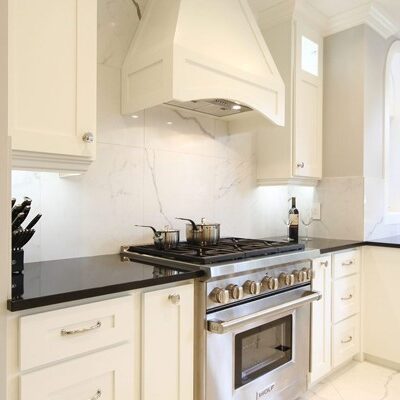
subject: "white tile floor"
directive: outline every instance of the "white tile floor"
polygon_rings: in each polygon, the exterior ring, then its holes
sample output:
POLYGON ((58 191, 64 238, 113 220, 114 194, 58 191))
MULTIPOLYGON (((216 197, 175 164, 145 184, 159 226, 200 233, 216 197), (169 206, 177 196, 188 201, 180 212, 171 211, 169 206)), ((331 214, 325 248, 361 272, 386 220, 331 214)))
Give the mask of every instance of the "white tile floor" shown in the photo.
POLYGON ((329 377, 312 387, 310 391, 298 400, 400 400, 400 372, 385 368, 366 362, 361 363, 357 362, 353 362, 348 366, 329 377))

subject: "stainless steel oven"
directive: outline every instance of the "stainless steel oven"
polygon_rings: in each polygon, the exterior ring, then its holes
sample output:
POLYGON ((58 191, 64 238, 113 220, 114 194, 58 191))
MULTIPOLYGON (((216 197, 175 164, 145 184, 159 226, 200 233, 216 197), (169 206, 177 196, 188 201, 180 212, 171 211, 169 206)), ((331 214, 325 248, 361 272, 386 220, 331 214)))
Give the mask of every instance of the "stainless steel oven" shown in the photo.
POLYGON ((206 400, 293 400, 305 392, 309 365, 309 349, 310 303, 320 298, 320 293, 310 292, 310 286, 306 285, 266 297, 257 299, 230 307, 213 311, 207 314, 206 360, 206 400))

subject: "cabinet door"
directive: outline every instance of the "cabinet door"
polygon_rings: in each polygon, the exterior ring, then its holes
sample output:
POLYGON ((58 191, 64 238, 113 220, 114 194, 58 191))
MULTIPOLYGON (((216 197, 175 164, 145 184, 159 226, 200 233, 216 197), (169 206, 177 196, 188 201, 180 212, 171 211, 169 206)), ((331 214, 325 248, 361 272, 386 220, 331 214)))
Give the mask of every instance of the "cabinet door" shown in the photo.
POLYGON ((331 279, 331 257, 327 256, 313 260, 313 274, 312 286, 313 290, 322 293, 322 300, 312 303, 311 347, 311 367, 310 382, 312 383, 328 373, 331 369, 331 279))
POLYGON ((20 400, 70 400, 74 399, 101 400, 133 400, 133 353, 131 345, 125 345, 100 352, 27 374, 21 376, 20 395, 20 400))
POLYGON ((10 126, 13 152, 13 167, 20 168, 49 170, 56 169, 54 164, 60 164, 59 170, 76 170, 85 168, 95 156, 95 144, 83 141, 85 133, 95 134, 96 127, 97 15, 97 0, 20 0, 10 2, 9 55, 10 76, 9 81, 10 126))
POLYGON ((323 68, 322 70, 323 56, 323 40, 321 36, 298 22, 295 25, 296 46, 294 89, 294 115, 293 138, 294 143, 293 160, 293 176, 304 177, 321 178, 322 174, 322 107, 323 101, 322 96, 323 68))
POLYGON ((153 400, 157 399, 170 400, 182 399, 187 400, 193 399, 193 372, 194 320, 193 284, 188 284, 180 287, 145 293, 143 297, 143 309, 142 380, 142 400, 153 400))

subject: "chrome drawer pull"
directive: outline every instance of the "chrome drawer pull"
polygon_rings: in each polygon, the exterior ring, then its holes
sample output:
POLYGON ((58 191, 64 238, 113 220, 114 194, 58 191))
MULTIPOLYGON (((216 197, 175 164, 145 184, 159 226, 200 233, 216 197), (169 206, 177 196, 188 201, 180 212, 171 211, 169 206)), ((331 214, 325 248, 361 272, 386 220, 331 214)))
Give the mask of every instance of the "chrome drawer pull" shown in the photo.
MULTIPOLYGON (((74 330, 70 330, 62 329, 61 332, 61 336, 68 336, 73 335, 80 334, 91 331, 101 328, 102 325, 100 321, 99 321, 94 325, 90 327, 74 330)), ((100 394, 101 396, 101 391, 100 394)))
POLYGON ((102 395, 102 393, 100 389, 98 389, 95 395, 93 397, 92 396, 90 400, 95 400, 99 399, 102 395))
POLYGON ((350 260, 342 262, 342 266, 350 266, 354 264, 354 260, 350 260))
POLYGON ((341 300, 343 301, 347 301, 352 299, 353 297, 353 296, 351 293, 350 295, 346 297, 342 297, 341 300))
POLYGON ((343 344, 350 343, 353 339, 353 337, 351 336, 349 336, 348 339, 341 340, 342 345, 343 344))

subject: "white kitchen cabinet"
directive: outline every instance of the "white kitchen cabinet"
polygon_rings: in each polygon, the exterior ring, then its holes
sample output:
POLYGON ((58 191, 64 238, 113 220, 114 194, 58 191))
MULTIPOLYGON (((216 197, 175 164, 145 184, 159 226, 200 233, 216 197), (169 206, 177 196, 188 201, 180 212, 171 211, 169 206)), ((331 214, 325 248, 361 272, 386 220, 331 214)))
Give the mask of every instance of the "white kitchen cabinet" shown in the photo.
POLYGON ((97 0, 19 0, 9 2, 9 126, 12 139, 13 168, 71 172, 83 172, 95 158, 97 63, 97 0))
POLYGON ((339 366, 343 363, 349 360, 359 352, 360 334, 360 325, 359 316, 356 315, 334 325, 333 330, 332 352, 333 362, 333 367, 335 368, 339 366))
POLYGON ((194 294, 193 283, 181 286, 149 292, 143 294, 142 345, 142 400, 153 400, 157 399, 170 400, 182 399, 187 400, 193 399, 193 377, 194 323, 194 294))
POLYGON ((305 25, 298 22, 295 25, 295 40, 296 46, 295 55, 294 106, 293 137, 293 176, 307 178, 322 178, 322 109, 323 103, 322 92, 322 84, 323 44, 323 40, 322 36, 305 25))
POLYGON ((136 312, 132 296, 125 296, 120 298, 106 300, 78 306, 21 317, 19 325, 20 357, 20 367, 22 371, 65 359, 125 342, 131 342, 134 337, 134 318, 136 312))
POLYGON ((21 376, 20 389, 20 400, 69 400, 73 399, 102 400, 133 400, 133 357, 132 346, 127 344, 70 361, 26 374, 21 376))
POLYGON ((400 369, 400 347, 399 343, 400 331, 400 292, 398 286, 400 279, 400 248, 377 247, 363 247, 363 297, 362 301, 364 310, 363 317, 363 350, 365 358, 373 362, 377 362, 395 369, 400 369))
POLYGON ((274 126, 267 122, 259 123, 257 130, 257 181, 259 185, 280 185, 287 184, 316 185, 322 174, 322 131, 323 79, 323 37, 320 32, 296 17, 278 24, 265 24, 261 26, 263 34, 285 84, 286 90, 285 127, 274 126))
POLYGON ((312 385, 328 374, 335 368, 350 360, 360 352, 360 276, 359 272, 360 264, 360 256, 358 248, 324 255, 313 260, 313 269, 312 290, 322 293, 322 300, 312 303, 311 342, 310 369, 309 384, 312 385))
POLYGON ((329 255, 313 260, 313 271, 312 290, 322 293, 322 300, 312 303, 311 345, 311 364, 310 383, 315 382, 328 373, 329 373, 332 367, 331 356, 331 318, 332 300, 331 293, 332 281, 331 256, 329 255))

